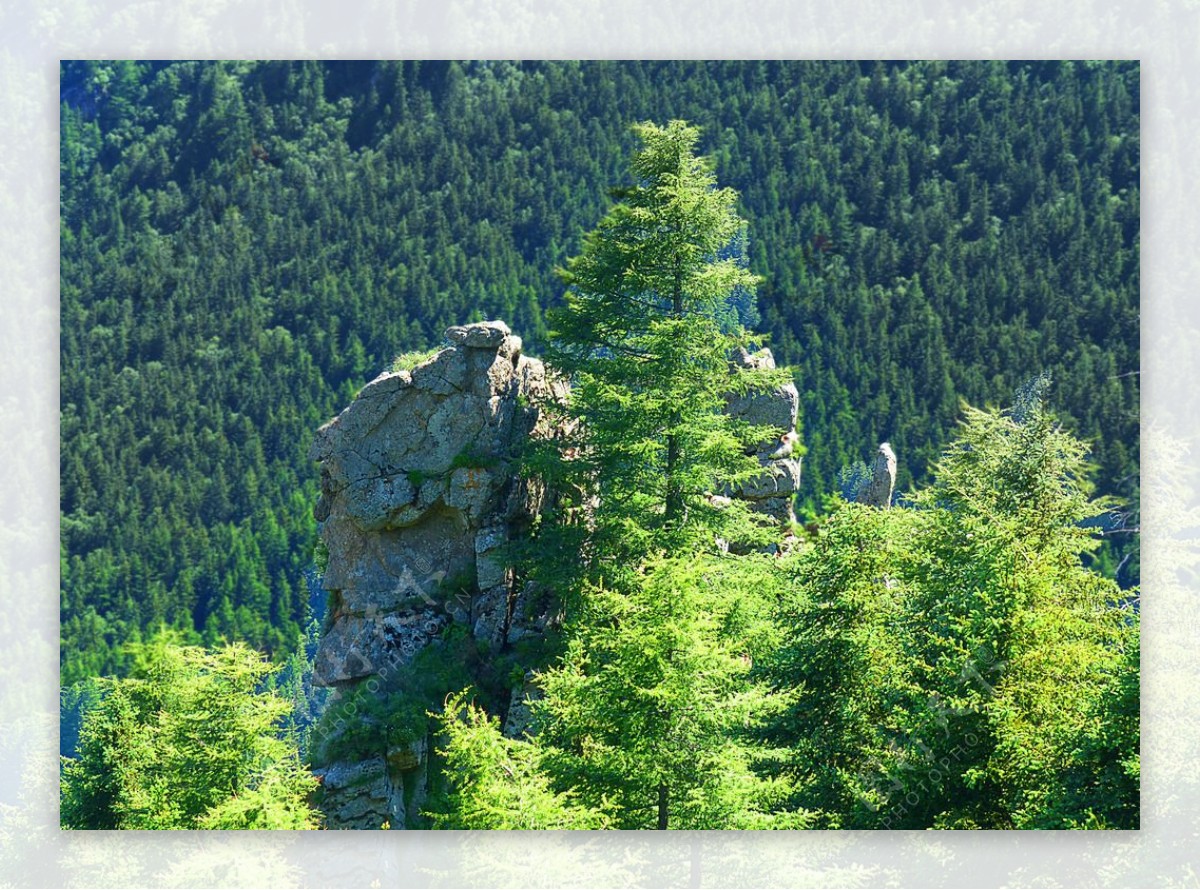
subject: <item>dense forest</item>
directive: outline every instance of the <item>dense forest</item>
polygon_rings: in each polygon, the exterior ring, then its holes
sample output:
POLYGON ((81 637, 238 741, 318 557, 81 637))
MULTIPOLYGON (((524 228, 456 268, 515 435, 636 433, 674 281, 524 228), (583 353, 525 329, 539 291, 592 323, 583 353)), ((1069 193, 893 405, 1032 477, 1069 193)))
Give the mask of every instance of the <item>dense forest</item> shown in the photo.
MULTIPOLYGON (((129 675, 88 683, 76 754, 62 760, 62 821, 65 828, 803 829, 808 828, 1128 829, 1140 825, 1139 626, 1138 601, 1097 570, 1095 522, 1114 510, 1112 497, 1092 497, 1087 449, 1045 406, 1049 375, 1031 377, 1005 410, 961 408, 961 421, 931 469, 932 479, 893 503, 895 455, 881 445, 866 498, 827 497, 820 520, 806 527, 747 496, 768 469, 759 452, 792 454, 794 415, 737 410, 738 398, 786 399, 790 375, 745 351, 755 337, 739 320, 760 282, 741 249, 737 191, 718 187, 712 160, 695 154, 700 131, 683 121, 638 123, 629 181, 612 191, 614 203, 560 272, 566 299, 548 310, 547 360, 571 382, 528 394, 550 431, 514 443, 519 470, 540 507, 502 559, 522 580, 500 590, 538 595, 550 612, 532 638, 496 637, 472 612, 406 638, 398 605, 387 614, 398 659, 370 674, 319 674, 341 685, 318 716, 307 687, 312 655, 299 647, 282 671, 242 643, 186 647, 182 631, 161 631, 147 644, 128 644, 129 675)), ((423 413, 378 399, 380 386, 406 387, 433 371, 452 409, 462 412, 474 388, 440 362, 461 354, 453 347, 397 361, 405 367, 372 385, 375 418, 356 427, 376 432, 382 415, 423 413)), ((333 587, 362 569, 333 570, 333 550, 353 549, 329 506, 319 511, 333 587)), ((476 356, 493 324, 453 328, 449 339, 476 356)), ((371 581, 358 607, 370 610, 395 595, 371 581)), ((332 648, 348 611, 337 605, 320 651, 332 648)), ((485 373, 520 364, 508 339, 485 373)), ((411 471, 374 467, 364 478, 391 484, 411 471)), ((385 446, 355 438, 344 444, 354 459, 385 446)), ((354 511, 367 495, 352 482, 344 490, 354 511)), ((474 599, 485 598, 473 580, 453 584, 474 599)))
MULTIPOLYGON (((1138 509, 1139 70, 1136 63, 496 62, 66 62, 61 69, 61 397, 62 681, 134 671, 131 643, 166 625, 194 644, 241 640, 282 660, 295 653, 322 599, 313 566, 315 477, 305 453, 314 431, 401 352, 436 345, 448 324, 503 317, 536 354, 548 347, 546 311, 562 303, 563 286, 556 275, 609 205, 608 186, 622 182, 637 120, 683 118, 697 124, 720 183, 736 189, 746 227, 735 247, 762 281, 744 315, 792 372, 802 395, 803 517, 821 514, 846 473, 886 438, 900 455, 899 491, 923 486, 960 420, 960 403, 1008 405, 1020 383, 1041 372, 1053 380, 1045 399, 1072 433, 1088 443, 1099 494, 1115 494, 1127 521, 1138 509)), ((1103 550, 1083 558, 1127 586, 1137 583, 1136 541, 1115 533, 1103 550)))

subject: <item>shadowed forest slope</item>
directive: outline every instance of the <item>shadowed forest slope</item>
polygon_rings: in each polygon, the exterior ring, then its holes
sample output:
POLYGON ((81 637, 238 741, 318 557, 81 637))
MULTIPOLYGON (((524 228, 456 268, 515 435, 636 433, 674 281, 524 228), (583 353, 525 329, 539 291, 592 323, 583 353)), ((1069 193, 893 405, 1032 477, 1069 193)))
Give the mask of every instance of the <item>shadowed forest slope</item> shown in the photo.
MULTIPOLYGON (((768 335, 776 358, 796 372, 806 453, 800 512, 811 517, 848 467, 888 439, 900 457, 898 491, 920 482, 954 429, 960 402, 1010 404, 1014 388, 1041 371, 1053 375, 1046 401, 1092 449, 1100 487, 1136 509, 1138 460, 1139 70, 1137 63, 497 62, 66 62, 61 78, 61 437, 63 682, 125 670, 117 645, 163 623, 210 644, 225 636, 281 655, 293 651, 310 607, 317 479, 305 454, 314 431, 400 352, 434 345, 447 325, 503 317, 537 354, 547 339, 544 311, 562 299, 555 272, 608 207, 607 185, 621 181, 635 121, 683 118, 700 126, 720 182, 737 190, 748 231, 731 246, 764 281, 742 317, 768 335)), ((1103 550, 1100 566, 1126 585, 1137 580, 1136 550, 1103 550)))

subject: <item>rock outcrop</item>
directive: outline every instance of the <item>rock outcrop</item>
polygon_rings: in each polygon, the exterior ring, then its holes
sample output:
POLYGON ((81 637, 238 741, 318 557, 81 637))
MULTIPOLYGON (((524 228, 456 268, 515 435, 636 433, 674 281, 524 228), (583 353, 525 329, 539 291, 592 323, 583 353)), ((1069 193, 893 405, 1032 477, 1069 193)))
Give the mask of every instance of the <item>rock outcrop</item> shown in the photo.
MULTIPOLYGON (((331 609, 315 660, 314 684, 336 687, 328 708, 334 709, 367 679, 381 699, 392 691, 387 686, 454 622, 464 625, 482 643, 496 647, 508 639, 538 631, 538 620, 525 617, 499 551, 538 510, 539 493, 517 477, 512 463, 521 442, 543 433, 535 404, 562 385, 551 380, 541 362, 521 354, 521 341, 500 321, 449 328, 446 348, 413 370, 384 373, 367 385, 348 408, 318 432, 309 455, 320 464, 320 497, 314 511, 329 558, 323 582, 331 595, 331 609)), ((331 827, 378 827, 384 820, 399 828, 424 784, 403 773, 422 770, 424 755, 416 744, 406 752, 380 752, 379 758, 353 763, 333 763, 323 770, 323 806, 331 827)))
MULTIPOLYGON (((762 474, 742 484, 734 493, 747 501, 755 511, 768 515, 782 523, 795 522, 793 502, 801 480, 801 457, 795 453, 799 440, 795 431, 799 405, 799 393, 793 382, 789 382, 770 391, 733 396, 728 399, 726 411, 732 417, 756 426, 771 426, 782 430, 780 437, 759 443, 755 453, 763 470, 762 474)), ((741 349, 734 357, 734 363, 746 368, 772 370, 776 367, 771 350, 765 348, 753 354, 741 349)))
POLYGON ((315 683, 333 686, 377 673, 381 664, 406 663, 453 620, 469 624, 477 638, 495 643, 503 639, 510 619, 508 577, 496 553, 508 541, 510 530, 536 512, 536 495, 516 477, 512 465, 517 445, 534 434, 539 412, 531 405, 550 391, 543 363, 521 355, 521 341, 500 321, 448 329, 449 347, 413 370, 383 374, 367 385, 344 412, 320 430, 309 454, 321 464, 321 494, 315 512, 329 557, 323 584, 334 593, 335 611, 316 658, 315 683))
MULTIPOLYGON (((314 511, 329 558, 323 581, 332 601, 315 662, 314 683, 335 688, 326 713, 344 713, 320 740, 327 750, 339 750, 337 733, 351 734, 376 718, 358 704, 364 695, 382 703, 411 681, 413 662, 430 646, 440 646, 455 625, 474 637, 480 651, 497 652, 507 644, 541 633, 552 616, 528 603, 506 567, 502 549, 525 529, 540 510, 545 494, 518 477, 514 461, 524 441, 554 434, 536 406, 549 396, 565 396, 565 386, 538 361, 521 354, 521 341, 500 321, 449 328, 444 349, 410 371, 386 372, 365 386, 349 407, 319 431, 309 454, 320 466, 320 497, 314 511)), ((322 779, 321 805, 330 828, 402 828, 424 799, 429 740, 421 738, 405 745, 377 744, 380 749, 364 756, 360 745, 343 745, 355 755, 338 755, 316 772, 322 779)), ((800 479, 800 460, 792 455, 799 393, 791 385, 730 399, 727 411, 750 424, 779 427, 785 435, 762 444, 756 451, 764 472, 732 494, 748 499, 755 509, 784 521, 793 519, 791 503, 800 479)), ((538 694, 527 671, 510 692, 508 714, 499 714, 509 735, 520 735, 528 723, 527 699, 538 694)), ((736 357, 744 366, 774 368, 769 350, 736 357)))
POLYGON ((856 501, 861 504, 883 509, 890 507, 895 484, 897 469, 897 458, 889 443, 885 442, 880 445, 871 469, 870 479, 859 492, 856 501))

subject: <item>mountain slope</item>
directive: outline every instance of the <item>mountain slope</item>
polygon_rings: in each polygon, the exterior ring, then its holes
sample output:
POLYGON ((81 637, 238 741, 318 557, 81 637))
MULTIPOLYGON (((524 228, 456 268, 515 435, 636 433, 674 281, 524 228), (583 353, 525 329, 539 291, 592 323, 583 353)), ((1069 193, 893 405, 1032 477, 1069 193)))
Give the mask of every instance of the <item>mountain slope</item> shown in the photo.
MULTIPOLYGON (((1016 387, 1039 371, 1053 374, 1047 401, 1093 449, 1099 487, 1137 506, 1139 69, 1137 63, 687 63, 66 62, 61 76, 61 408, 63 681, 123 669, 118 644, 164 622, 212 642, 223 635, 280 653, 293 648, 309 607, 316 481, 305 455, 311 435, 399 352, 433 345, 448 324, 503 317, 536 353, 547 337, 542 313, 562 296, 554 273, 607 208, 606 184, 620 181, 636 120, 685 118, 701 126, 720 182, 739 190, 750 267, 763 277, 758 308, 776 357, 796 370, 807 453, 801 507, 811 515, 838 485, 838 473, 888 439, 900 457, 899 490, 922 478, 957 421, 959 402, 1008 404, 1016 387)), ((1122 569, 1122 582, 1136 580, 1136 557, 1122 569)))

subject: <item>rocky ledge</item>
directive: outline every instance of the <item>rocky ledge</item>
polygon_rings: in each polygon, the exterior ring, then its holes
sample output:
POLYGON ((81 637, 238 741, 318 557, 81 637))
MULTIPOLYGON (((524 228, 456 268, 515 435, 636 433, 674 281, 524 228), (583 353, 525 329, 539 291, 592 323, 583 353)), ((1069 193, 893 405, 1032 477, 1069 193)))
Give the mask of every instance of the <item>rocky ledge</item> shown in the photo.
MULTIPOLYGON (((323 582, 330 594, 330 610, 315 661, 314 683, 335 688, 327 709, 345 708, 347 719, 335 722, 333 733, 352 732, 370 716, 355 717, 357 696, 367 694, 382 701, 398 691, 415 659, 457 623, 489 652, 543 631, 551 616, 529 604, 500 557, 501 549, 525 528, 541 508, 544 494, 519 477, 514 461, 527 439, 555 435, 537 406, 566 395, 566 385, 535 359, 522 355, 522 343, 503 322, 493 321, 449 328, 443 350, 412 369, 385 373, 368 383, 346 409, 318 432, 309 454, 320 466, 320 496, 314 510, 329 559, 323 582)), ((323 765, 321 805, 331 828, 403 827, 426 793, 428 738, 403 745, 382 745, 378 752, 323 765)), ((761 443, 757 453, 764 473, 733 493, 782 522, 792 518, 792 497, 800 480, 800 462, 793 454, 798 393, 790 383, 774 391, 731 398, 727 411, 750 424, 776 426, 783 438, 761 443)), ((527 717, 526 698, 534 693, 527 676, 514 687, 509 714, 500 715, 509 734, 522 733, 527 717)), ((769 350, 737 357, 746 365, 775 367, 769 350)))

